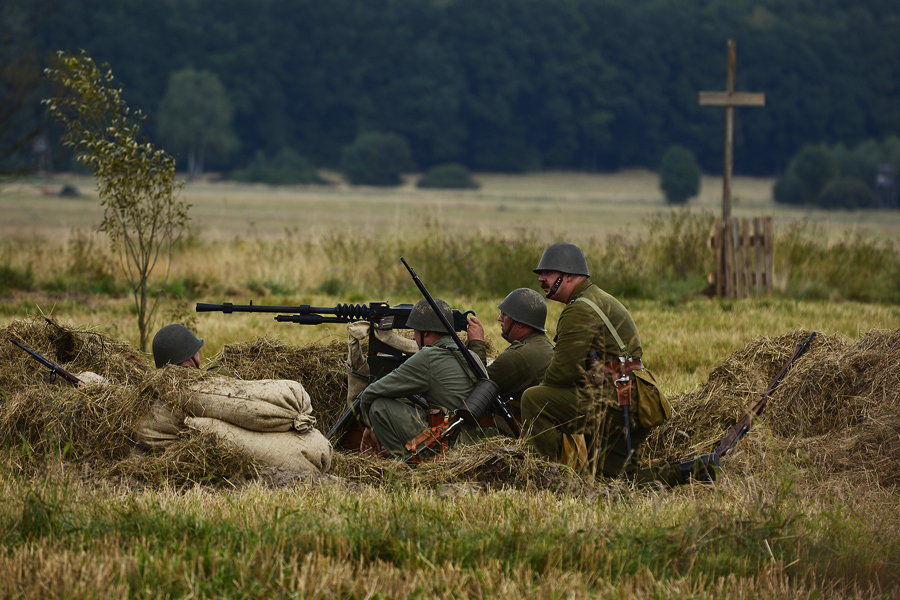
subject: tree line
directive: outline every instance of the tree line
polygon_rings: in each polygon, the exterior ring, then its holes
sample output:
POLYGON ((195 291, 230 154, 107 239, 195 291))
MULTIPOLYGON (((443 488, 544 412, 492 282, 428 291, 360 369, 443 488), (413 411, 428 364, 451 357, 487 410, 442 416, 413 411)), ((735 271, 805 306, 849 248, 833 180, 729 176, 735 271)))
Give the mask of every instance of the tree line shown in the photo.
MULTIPOLYGON (((523 171, 548 168, 607 170, 634 167, 658 168, 665 151, 675 144, 690 149, 706 172, 721 172, 723 110, 697 104, 697 91, 725 89, 726 39, 737 40, 737 90, 766 93, 766 107, 736 109, 735 172, 762 175, 780 174, 797 151, 807 144, 848 145, 900 134, 900 6, 891 0, 586 0, 296 0, 116 0, 7 0, 3 9, 4 57, 28 57, 29 64, 46 64, 56 50, 87 51, 99 63, 110 63, 130 104, 150 115, 144 131, 163 144, 179 131, 158 120, 172 75, 190 70, 213 77, 224 92, 230 121, 217 125, 226 147, 205 157, 205 167, 228 171, 289 151, 318 166, 338 166, 344 149, 362 134, 377 132, 404 137, 419 170, 451 161, 479 171, 523 171)), ((187 168, 191 153, 179 151, 179 168, 187 168)), ((2 132, 0 144, 11 144, 2 132)))

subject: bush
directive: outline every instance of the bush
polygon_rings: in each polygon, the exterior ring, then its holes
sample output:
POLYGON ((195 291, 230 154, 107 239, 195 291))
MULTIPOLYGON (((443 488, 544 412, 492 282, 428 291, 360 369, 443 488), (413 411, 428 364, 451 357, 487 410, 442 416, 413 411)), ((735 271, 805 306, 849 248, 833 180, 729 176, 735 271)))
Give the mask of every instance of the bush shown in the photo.
POLYGON ((284 148, 269 160, 261 151, 256 153, 255 157, 246 168, 232 172, 225 178, 242 182, 257 182, 272 185, 313 184, 324 184, 325 182, 319 175, 316 169, 309 162, 293 149, 284 148))
POLYGON ((669 148, 663 157, 660 172, 660 189, 664 192, 667 202, 675 204, 683 204, 690 198, 696 196, 700 190, 700 183, 701 171, 694 155, 689 149, 679 146, 674 146, 669 148))
POLYGON ((417 183, 417 187, 422 188, 463 189, 476 189, 480 187, 480 184, 474 180, 470 171, 467 167, 454 163, 449 163, 435 166, 430 169, 421 177, 417 183))
POLYGON ((341 170, 350 184, 359 185, 394 186, 402 183, 401 173, 412 171, 415 167, 408 143, 404 138, 396 134, 367 133, 359 136, 355 142, 343 150, 341 161, 341 170))
POLYGON ((822 208, 839 209, 871 208, 875 205, 874 194, 871 188, 859 179, 851 177, 839 177, 828 182, 814 203, 822 208))
POLYGON ((807 188, 799 177, 791 174, 786 174, 778 179, 773 188, 773 197, 775 202, 779 204, 794 205, 805 205, 808 201, 807 192, 807 188))
POLYGON ((838 165, 833 153, 826 145, 809 145, 802 148, 789 162, 786 174, 796 177, 804 187, 804 197, 806 202, 815 202, 822 190, 829 181, 838 175, 838 165))

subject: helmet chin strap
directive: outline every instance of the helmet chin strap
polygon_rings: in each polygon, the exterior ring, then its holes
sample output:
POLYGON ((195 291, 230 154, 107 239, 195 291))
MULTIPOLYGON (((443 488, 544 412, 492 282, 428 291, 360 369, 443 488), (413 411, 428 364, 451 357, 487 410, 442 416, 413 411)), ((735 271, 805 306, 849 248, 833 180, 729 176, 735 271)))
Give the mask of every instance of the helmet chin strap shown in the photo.
POLYGON ((562 273, 557 279, 546 295, 546 298, 550 299, 558 290, 561 284, 563 279, 562 273))

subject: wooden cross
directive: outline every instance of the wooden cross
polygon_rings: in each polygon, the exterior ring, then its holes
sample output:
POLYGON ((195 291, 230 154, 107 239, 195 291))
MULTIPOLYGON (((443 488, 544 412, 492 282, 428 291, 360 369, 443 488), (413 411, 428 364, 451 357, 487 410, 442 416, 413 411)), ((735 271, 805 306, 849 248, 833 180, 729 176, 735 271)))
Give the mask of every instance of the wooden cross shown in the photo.
POLYGON ((733 132, 734 106, 765 106, 765 94, 759 93, 735 92, 736 50, 735 40, 729 38, 726 77, 726 92, 699 92, 699 105, 725 106, 725 127, 723 173, 723 221, 731 218, 732 181, 733 161, 733 132))

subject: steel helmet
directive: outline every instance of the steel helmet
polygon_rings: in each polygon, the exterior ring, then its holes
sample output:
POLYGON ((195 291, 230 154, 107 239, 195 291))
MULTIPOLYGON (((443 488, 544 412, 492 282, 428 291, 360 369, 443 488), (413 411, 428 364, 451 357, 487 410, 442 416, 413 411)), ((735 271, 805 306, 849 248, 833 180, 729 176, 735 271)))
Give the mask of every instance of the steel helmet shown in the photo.
POLYGON ((547 307, 546 302, 541 294, 529 288, 518 288, 510 293, 498 306, 500 310, 514 320, 542 331, 546 331, 545 324, 547 313, 547 307))
POLYGON ((185 326, 178 324, 170 324, 159 330, 152 341, 152 350, 156 367, 160 368, 167 364, 179 364, 194 356, 204 344, 204 340, 198 338, 185 326))
POLYGON ((586 259, 583 252, 576 245, 569 243, 557 243, 548 247, 544 252, 538 266, 533 272, 540 275, 542 271, 549 270, 568 274, 590 276, 586 259))
MULTIPOLYGON (((421 331, 428 331, 448 334, 449 332, 426 300, 422 299, 417 302, 412 309, 407 320, 407 327, 421 331)), ((435 299, 436 304, 449 323, 453 323, 453 317, 451 309, 447 303, 439 299, 435 299)))

